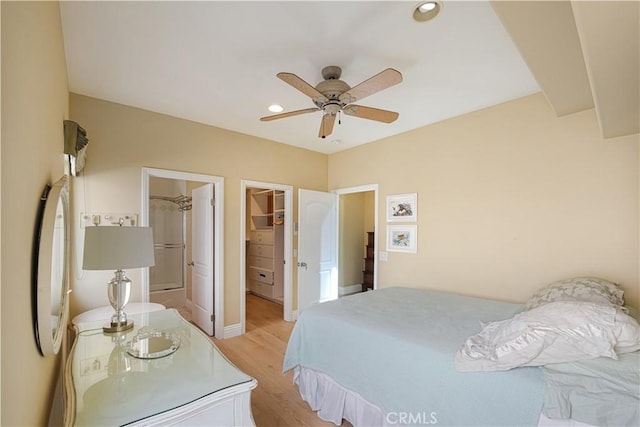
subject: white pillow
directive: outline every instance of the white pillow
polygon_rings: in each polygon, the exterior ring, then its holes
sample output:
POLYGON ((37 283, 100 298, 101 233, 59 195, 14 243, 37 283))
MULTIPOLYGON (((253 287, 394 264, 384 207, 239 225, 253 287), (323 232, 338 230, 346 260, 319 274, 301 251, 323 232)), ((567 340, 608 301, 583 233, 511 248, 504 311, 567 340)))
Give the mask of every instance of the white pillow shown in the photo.
POLYGON ((534 293, 525 303, 524 307, 525 311, 551 302, 562 301, 582 301, 609 304, 624 306, 624 292, 618 284, 600 278, 592 277, 576 277, 555 282, 548 285, 534 293))
POLYGON ((510 319, 484 324, 481 332, 468 338, 455 356, 455 366, 460 371, 483 371, 506 370, 520 366, 537 366, 552 363, 568 362, 605 356, 617 360, 617 352, 630 352, 640 349, 640 327, 637 321, 629 316, 619 307, 611 305, 586 302, 559 301, 546 304, 534 309, 520 313, 510 319))
POLYGON ((614 327, 613 334, 618 339, 614 348, 617 354, 628 353, 636 351, 640 349, 640 328, 637 320, 633 317, 618 309, 616 312, 616 318, 614 322, 614 327))

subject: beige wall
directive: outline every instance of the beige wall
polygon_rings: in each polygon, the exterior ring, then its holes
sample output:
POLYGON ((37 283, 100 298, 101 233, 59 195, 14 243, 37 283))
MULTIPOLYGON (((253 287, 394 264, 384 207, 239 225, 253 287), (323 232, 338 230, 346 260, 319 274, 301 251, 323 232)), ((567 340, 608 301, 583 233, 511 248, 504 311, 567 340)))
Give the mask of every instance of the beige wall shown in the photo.
POLYGON ((640 306, 639 277, 639 212, 638 135, 608 140, 600 139, 594 109, 558 118, 552 112, 542 94, 537 94, 329 156, 329 189, 335 189, 370 183, 379 183, 380 232, 377 241, 379 248, 384 248, 385 218, 384 202, 388 194, 418 192, 418 254, 389 253, 389 261, 378 263, 379 287, 398 285, 436 289, 513 301, 523 301, 537 288, 555 280, 578 275, 595 275, 624 283, 628 302, 640 306))
POLYGON ((58 2, 1 2, 2 100, 1 166, 2 230, 1 241, 2 263, 1 275, 2 299, 1 313, 2 383, 2 408, 1 425, 6 426, 29 426, 46 425, 61 357, 41 357, 36 347, 31 316, 31 273, 32 243, 40 196, 46 184, 58 180, 64 173, 63 142, 63 121, 68 116, 68 93, 65 61, 58 2))
MULTIPOLYGON (((81 211, 110 212, 140 212, 141 200, 141 167, 149 167, 176 170, 224 177, 224 282, 225 326, 240 322, 240 251, 244 249, 244 242, 239 242, 241 219, 239 215, 242 194, 240 181, 244 179, 285 184, 315 190, 327 190, 327 159, 326 155, 281 144, 230 131, 87 97, 70 94, 70 116, 86 129, 90 140, 85 171, 75 180, 76 218, 81 211)), ((80 269, 73 283, 72 314, 94 307, 108 304, 104 285, 109 279, 113 272, 84 272, 80 269)), ((82 232, 76 225, 73 230, 76 264, 81 267, 82 232)), ((134 284, 134 301, 140 298, 140 270, 127 271, 134 284)), ((297 206, 297 195, 294 195, 294 206, 297 206)))

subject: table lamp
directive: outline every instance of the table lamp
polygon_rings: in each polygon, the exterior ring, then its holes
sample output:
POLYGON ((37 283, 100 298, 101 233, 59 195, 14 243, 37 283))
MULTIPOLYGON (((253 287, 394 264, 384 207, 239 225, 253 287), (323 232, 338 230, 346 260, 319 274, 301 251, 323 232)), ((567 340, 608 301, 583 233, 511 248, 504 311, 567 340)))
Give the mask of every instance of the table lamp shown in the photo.
POLYGON ((123 269, 128 268, 141 268, 155 265, 153 241, 153 230, 149 227, 94 226, 85 228, 83 263, 83 270, 108 270, 115 269, 115 275, 108 285, 108 295, 109 301, 115 312, 111 318, 110 325, 103 328, 106 333, 126 331, 133 328, 133 321, 128 320, 124 308, 129 301, 131 290, 131 281, 125 275, 123 269))

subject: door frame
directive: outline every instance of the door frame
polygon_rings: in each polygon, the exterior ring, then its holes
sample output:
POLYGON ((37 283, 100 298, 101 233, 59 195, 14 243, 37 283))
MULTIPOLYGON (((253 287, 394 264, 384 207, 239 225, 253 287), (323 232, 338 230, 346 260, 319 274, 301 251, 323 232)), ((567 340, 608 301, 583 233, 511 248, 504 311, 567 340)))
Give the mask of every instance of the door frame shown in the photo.
MULTIPOLYGON (((214 209, 214 274, 214 333, 216 338, 224 338, 224 255, 223 251, 224 245, 224 225, 223 221, 224 205, 224 177, 171 170, 142 167, 142 203, 140 224, 147 227, 149 223, 149 178, 156 177, 214 184, 214 196, 215 200, 214 209)), ((142 302, 149 302, 149 268, 142 268, 142 302)))
POLYGON ((293 186, 280 184, 247 180, 241 180, 240 233, 240 316, 241 335, 246 332, 246 257, 245 249, 247 222, 247 200, 246 193, 248 188, 259 188, 283 191, 284 193, 284 251, 284 282, 283 317, 285 321, 293 321, 293 287, 292 283, 293 271, 293 186))
MULTIPOLYGON (((363 185, 338 189, 332 190, 331 192, 335 193, 339 196, 349 194, 359 193, 373 191, 374 193, 374 231, 376 239, 376 242, 374 246, 374 271, 373 290, 377 289, 378 277, 378 246, 377 241, 379 241, 378 224, 379 217, 378 213, 379 211, 379 188, 378 184, 370 184, 366 185, 363 185)), ((338 233, 340 229, 340 215, 338 215, 338 233)), ((340 267, 339 262, 338 264, 338 270, 340 267)), ((338 202, 338 210, 340 205, 338 202)))

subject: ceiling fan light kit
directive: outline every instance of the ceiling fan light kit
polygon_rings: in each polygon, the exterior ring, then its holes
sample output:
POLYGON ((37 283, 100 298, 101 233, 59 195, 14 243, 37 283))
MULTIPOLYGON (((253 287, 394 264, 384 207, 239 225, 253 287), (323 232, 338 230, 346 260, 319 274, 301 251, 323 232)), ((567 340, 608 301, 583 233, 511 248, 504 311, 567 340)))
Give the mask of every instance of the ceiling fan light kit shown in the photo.
POLYGON ((310 98, 317 107, 299 110, 263 117, 260 121, 268 121, 319 111, 323 112, 318 138, 324 138, 332 133, 336 117, 341 113, 360 118, 386 123, 391 123, 399 117, 399 113, 386 110, 352 104, 357 101, 401 82, 403 77, 400 72, 392 68, 388 68, 353 87, 340 79, 342 71, 339 66, 328 66, 322 69, 323 80, 314 87, 293 73, 280 72, 276 76, 310 98))

